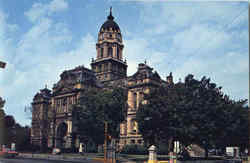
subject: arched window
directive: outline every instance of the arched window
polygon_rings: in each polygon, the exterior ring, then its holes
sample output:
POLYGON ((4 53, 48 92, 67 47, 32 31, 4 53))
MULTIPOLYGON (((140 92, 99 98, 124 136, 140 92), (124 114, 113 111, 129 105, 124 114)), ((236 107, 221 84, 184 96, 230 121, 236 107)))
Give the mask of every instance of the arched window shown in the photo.
POLYGON ((112 33, 109 33, 109 38, 112 38, 112 33))
POLYGON ((104 65, 104 71, 107 71, 108 69, 108 64, 106 62, 104 65))
POLYGON ((101 65, 100 64, 98 67, 98 72, 102 72, 101 68, 102 69, 101 65))
POLYGON ((113 52, 113 51, 112 47, 109 47, 108 50, 108 56, 112 56, 113 52))
POLYGON ((101 47, 100 57, 103 58, 103 53, 104 49, 102 48, 101 47))
POLYGON ((120 58, 119 55, 120 55, 119 52, 119 47, 117 47, 117 53, 116 51, 117 55, 118 60, 120 58))
POLYGON ((121 41, 121 35, 119 34, 117 34, 117 37, 118 41, 121 41))
POLYGON ((133 94, 133 106, 135 110, 137 106, 136 107, 137 103, 137 93, 135 91, 133 94))

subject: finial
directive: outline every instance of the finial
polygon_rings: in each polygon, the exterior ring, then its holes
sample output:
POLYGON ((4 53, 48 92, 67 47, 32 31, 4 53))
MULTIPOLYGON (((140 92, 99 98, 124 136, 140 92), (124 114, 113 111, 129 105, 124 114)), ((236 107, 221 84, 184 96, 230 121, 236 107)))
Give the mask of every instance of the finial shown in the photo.
POLYGON ((172 76, 172 73, 171 71, 169 76, 173 77, 172 76))
POLYGON ((45 89, 47 89, 47 84, 45 84, 45 89))
POLYGON ((147 63, 146 58, 144 62, 146 66, 147 63))
POLYGON ((108 17, 109 20, 113 20, 114 18, 112 15, 112 5, 110 8, 110 13, 108 17))

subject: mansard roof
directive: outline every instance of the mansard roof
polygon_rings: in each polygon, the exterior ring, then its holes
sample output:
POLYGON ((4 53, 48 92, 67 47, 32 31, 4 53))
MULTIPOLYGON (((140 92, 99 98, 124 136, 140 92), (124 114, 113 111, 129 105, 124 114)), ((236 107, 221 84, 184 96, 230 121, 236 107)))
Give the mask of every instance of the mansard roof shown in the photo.
POLYGON ((60 79, 53 87, 53 94, 61 91, 66 92, 74 91, 77 89, 73 87, 78 83, 83 83, 87 85, 95 85, 96 83, 96 79, 95 75, 93 71, 83 66, 79 66, 73 69, 64 71, 60 75, 60 79))
POLYGON ((157 80, 161 80, 161 79, 158 73, 156 72, 158 71, 154 71, 153 73, 153 68, 152 68, 145 63, 141 63, 138 65, 138 69, 136 73, 129 77, 130 82, 132 80, 137 80, 149 78, 157 80))
POLYGON ((47 87, 45 87, 45 88, 40 90, 40 92, 39 92, 34 96, 33 101, 45 99, 48 99, 46 100, 50 99, 51 95, 51 90, 47 89, 47 87))

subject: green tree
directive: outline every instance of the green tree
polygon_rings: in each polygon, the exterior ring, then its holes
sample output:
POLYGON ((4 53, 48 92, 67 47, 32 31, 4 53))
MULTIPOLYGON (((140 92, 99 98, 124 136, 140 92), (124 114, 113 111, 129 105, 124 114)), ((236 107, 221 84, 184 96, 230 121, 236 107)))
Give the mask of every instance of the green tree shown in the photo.
POLYGON ((127 108, 126 104, 127 100, 127 93, 125 89, 119 88, 109 89, 103 90, 93 89, 89 89, 84 92, 80 98, 79 103, 74 106, 73 110, 74 116, 78 121, 77 125, 78 129, 85 140, 91 140, 97 144, 103 144, 104 138, 104 122, 106 121, 108 124, 108 134, 114 138, 118 138, 119 136, 120 123, 124 121, 126 116, 127 108))
POLYGON ((15 136, 16 150, 19 151, 31 151, 32 149, 30 141, 30 127, 28 126, 21 126, 20 124, 16 123, 15 126, 15 136))
POLYGON ((169 143, 169 151, 173 151, 173 141, 176 140, 180 141, 185 146, 189 145, 193 143, 198 144, 204 148, 207 154, 208 148, 216 145, 225 146, 234 139, 236 139, 233 144, 242 145, 243 140, 247 139, 245 130, 247 125, 246 113, 247 109, 242 105, 245 105, 246 101, 236 101, 230 100, 228 96, 224 95, 221 90, 221 87, 217 87, 215 83, 211 83, 209 78, 203 77, 200 81, 193 78, 193 75, 187 75, 184 83, 179 83, 165 87, 157 88, 151 91, 150 94, 145 94, 146 105, 140 105, 136 118, 139 124, 139 130, 142 134, 145 140, 151 143, 157 144, 160 140, 169 143), (227 136, 228 142, 224 141, 224 136, 227 136), (232 134, 235 132, 240 132, 239 134, 232 134))

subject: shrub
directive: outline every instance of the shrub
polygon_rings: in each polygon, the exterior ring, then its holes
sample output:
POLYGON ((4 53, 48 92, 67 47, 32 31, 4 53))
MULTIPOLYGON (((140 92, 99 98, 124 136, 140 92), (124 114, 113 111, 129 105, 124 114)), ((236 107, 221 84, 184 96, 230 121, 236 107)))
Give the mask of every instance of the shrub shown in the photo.
POLYGON ((168 155, 168 145, 161 143, 158 145, 157 152, 157 154, 162 155, 168 155))
POLYGON ((122 154, 147 154, 148 152, 146 147, 142 145, 132 144, 130 145, 125 145, 121 151, 122 154))

